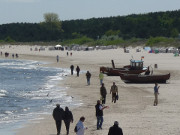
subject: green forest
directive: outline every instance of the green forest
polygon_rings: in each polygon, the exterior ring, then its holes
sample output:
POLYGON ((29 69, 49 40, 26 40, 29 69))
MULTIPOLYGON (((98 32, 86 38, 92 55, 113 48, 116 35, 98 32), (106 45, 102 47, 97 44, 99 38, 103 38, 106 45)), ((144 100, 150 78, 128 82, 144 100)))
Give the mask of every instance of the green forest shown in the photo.
POLYGON ((84 19, 63 21, 57 20, 53 21, 47 18, 46 17, 44 22, 36 23, 16 23, 4 24, 0 25, 0 43, 18 43, 22 42, 35 43, 60 43, 69 45, 72 44, 102 45, 108 45, 112 44, 117 45, 129 43, 143 42, 148 45, 156 45, 157 43, 162 44, 167 44, 171 43, 175 46, 179 45, 180 20, 180 10, 176 10, 176 11, 156 12, 144 14, 134 14, 126 16, 121 16, 98 18, 94 18, 83 20, 84 19))

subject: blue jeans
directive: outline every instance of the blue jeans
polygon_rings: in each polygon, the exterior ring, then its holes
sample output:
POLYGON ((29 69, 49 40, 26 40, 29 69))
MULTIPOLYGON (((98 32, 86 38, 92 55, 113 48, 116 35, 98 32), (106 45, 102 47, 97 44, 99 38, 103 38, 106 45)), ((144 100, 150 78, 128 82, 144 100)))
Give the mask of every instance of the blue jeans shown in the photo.
POLYGON ((98 129, 102 128, 103 120, 103 116, 97 116, 97 129, 98 129))
POLYGON ((100 79, 100 85, 102 85, 103 81, 103 79, 100 79))
POLYGON ((90 85, 90 78, 87 78, 87 84, 90 85))

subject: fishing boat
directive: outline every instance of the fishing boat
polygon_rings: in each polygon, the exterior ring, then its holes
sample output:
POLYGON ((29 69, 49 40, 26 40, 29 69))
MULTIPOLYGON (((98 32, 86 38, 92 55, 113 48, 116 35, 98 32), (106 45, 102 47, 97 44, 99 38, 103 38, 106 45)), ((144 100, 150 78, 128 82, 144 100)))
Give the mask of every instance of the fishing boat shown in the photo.
POLYGON ((145 72, 147 69, 147 67, 143 67, 143 61, 141 60, 130 60, 130 65, 125 66, 122 68, 115 68, 114 62, 112 59, 112 68, 106 67, 100 67, 100 71, 101 71, 105 74, 109 76, 118 76, 122 73, 133 74, 139 74, 145 72))
POLYGON ((170 72, 169 74, 157 75, 149 75, 133 74, 120 74, 120 76, 121 80, 125 82, 126 83, 166 83, 167 80, 170 79, 170 72))

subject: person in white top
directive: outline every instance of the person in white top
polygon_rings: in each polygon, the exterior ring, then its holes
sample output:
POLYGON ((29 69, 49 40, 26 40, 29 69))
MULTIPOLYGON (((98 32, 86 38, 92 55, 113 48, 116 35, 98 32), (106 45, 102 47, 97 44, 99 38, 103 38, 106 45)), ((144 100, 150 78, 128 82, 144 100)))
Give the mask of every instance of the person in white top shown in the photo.
POLYGON ((79 135, 84 135, 84 132, 87 128, 88 130, 88 128, 84 126, 83 122, 85 121, 85 117, 83 116, 82 116, 79 121, 76 125, 77 126, 77 130, 76 134, 79 135))

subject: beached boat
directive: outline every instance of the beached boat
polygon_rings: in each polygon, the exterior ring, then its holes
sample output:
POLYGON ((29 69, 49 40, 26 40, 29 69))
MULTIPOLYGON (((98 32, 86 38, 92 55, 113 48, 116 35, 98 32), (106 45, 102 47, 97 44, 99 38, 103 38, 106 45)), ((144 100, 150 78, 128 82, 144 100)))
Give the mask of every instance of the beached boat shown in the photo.
POLYGON ((133 74, 120 74, 120 76, 121 80, 122 80, 126 83, 166 83, 167 80, 170 79, 170 72, 169 74, 159 75, 149 75, 133 74))
POLYGON ((112 59, 112 68, 106 67, 100 67, 100 71, 104 72, 103 73, 108 75, 109 76, 118 76, 122 73, 135 74, 139 74, 144 72, 148 69, 145 67, 143 67, 143 61, 141 60, 130 60, 130 65, 125 66, 122 68, 115 68, 114 62, 112 59))

